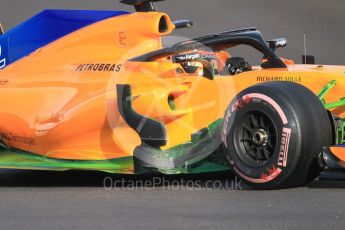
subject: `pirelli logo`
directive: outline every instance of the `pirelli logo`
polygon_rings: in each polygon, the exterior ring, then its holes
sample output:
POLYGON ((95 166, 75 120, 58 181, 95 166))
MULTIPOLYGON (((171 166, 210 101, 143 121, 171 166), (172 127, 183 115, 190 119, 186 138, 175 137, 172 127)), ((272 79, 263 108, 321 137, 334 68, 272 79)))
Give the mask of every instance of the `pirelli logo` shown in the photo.
POLYGON ((283 128, 282 136, 281 141, 280 150, 279 154, 278 165, 282 167, 286 167, 287 166, 288 156, 289 145, 291 134, 291 129, 289 128, 283 128))
POLYGON ((102 63, 98 63, 96 64, 81 64, 77 66, 76 71, 79 72, 118 72, 121 70, 122 66, 121 64, 112 64, 102 63))

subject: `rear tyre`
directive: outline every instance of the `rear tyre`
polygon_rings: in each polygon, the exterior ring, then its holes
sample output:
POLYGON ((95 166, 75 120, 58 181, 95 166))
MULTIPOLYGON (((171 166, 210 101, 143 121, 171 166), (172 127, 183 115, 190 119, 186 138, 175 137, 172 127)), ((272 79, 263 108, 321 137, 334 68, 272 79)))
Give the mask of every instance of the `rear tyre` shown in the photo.
POLYGON ((237 176, 247 183, 253 189, 277 189, 301 186, 317 177, 321 169, 315 162, 323 147, 332 145, 332 129, 329 115, 318 98, 308 89, 298 84, 286 82, 271 82, 253 86, 240 93, 230 104, 226 112, 223 124, 222 138, 226 149, 226 155, 231 167, 237 176))

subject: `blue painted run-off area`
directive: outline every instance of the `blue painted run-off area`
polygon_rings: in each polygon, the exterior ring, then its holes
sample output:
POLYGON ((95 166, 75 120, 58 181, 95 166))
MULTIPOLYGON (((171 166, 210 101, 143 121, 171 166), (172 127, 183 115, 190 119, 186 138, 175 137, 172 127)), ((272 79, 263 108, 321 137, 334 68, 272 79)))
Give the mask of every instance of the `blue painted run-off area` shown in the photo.
POLYGON ((0 69, 28 55, 36 50, 69 34, 89 25, 109 18, 121 15, 128 14, 128 12, 120 11, 103 11, 81 10, 44 10, 44 11, 31 18, 0 36, 0 69))

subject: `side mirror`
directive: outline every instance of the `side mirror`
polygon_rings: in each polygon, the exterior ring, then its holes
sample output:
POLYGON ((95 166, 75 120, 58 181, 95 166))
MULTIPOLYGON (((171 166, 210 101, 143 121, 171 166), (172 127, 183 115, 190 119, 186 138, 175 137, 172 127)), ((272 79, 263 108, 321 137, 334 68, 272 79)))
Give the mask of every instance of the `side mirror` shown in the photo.
POLYGON ((177 21, 173 21, 174 26, 175 24, 175 29, 191 28, 192 28, 194 24, 193 21, 189 20, 175 20, 177 21))
POLYGON ((276 39, 270 40, 267 41, 269 45, 269 48, 274 52, 275 52, 277 48, 283 48, 287 46, 287 39, 285 38, 280 38, 276 39))

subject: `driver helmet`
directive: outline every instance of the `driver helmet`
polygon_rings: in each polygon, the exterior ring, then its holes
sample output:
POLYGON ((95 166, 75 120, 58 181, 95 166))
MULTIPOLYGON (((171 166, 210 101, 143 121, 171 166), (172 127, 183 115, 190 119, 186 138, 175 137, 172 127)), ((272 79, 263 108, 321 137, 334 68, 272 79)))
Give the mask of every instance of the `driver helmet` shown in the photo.
POLYGON ((214 52, 199 50, 195 50, 193 51, 180 54, 173 56, 173 61, 176 63, 180 63, 182 67, 186 73, 193 74, 197 73, 197 75, 202 76, 203 74, 203 65, 197 60, 199 59, 203 59, 211 63, 213 66, 216 74, 219 73, 219 65, 218 67, 219 62, 217 56, 218 55, 214 52))

